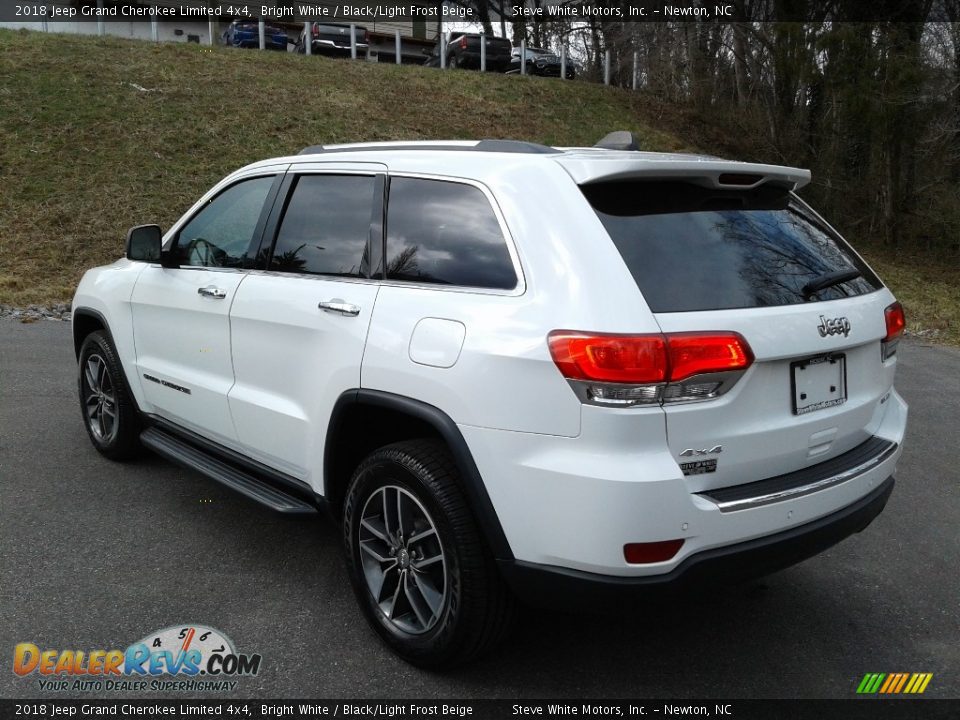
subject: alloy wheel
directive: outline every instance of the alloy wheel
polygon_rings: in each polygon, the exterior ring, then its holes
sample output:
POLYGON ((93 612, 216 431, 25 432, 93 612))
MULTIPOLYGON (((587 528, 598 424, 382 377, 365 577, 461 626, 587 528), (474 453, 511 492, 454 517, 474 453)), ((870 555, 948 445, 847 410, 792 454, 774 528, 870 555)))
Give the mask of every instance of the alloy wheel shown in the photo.
POLYGON ((88 356, 84 364, 83 373, 83 397, 88 425, 94 436, 103 443, 110 443, 114 438, 118 430, 116 397, 113 384, 105 361, 100 355, 95 353, 88 356))
POLYGON ((409 634, 420 635, 432 629, 440 619, 446 604, 448 591, 447 564, 442 544, 434 522, 425 508, 409 491, 394 485, 380 487, 368 498, 361 514, 358 537, 361 563, 368 590, 385 618, 398 629, 409 634))

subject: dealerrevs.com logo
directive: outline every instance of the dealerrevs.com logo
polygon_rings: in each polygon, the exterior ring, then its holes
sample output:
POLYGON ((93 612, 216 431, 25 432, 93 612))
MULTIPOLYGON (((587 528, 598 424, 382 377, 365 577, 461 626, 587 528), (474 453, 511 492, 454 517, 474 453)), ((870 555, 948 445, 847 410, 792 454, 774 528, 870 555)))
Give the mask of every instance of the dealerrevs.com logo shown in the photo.
POLYGON ((43 649, 33 643, 18 643, 14 650, 13 672, 22 677, 36 676, 39 691, 233 691, 239 683, 238 678, 257 675, 261 666, 262 655, 238 653, 230 639, 217 630, 204 625, 185 625, 168 627, 148 635, 124 649, 65 650, 43 649))

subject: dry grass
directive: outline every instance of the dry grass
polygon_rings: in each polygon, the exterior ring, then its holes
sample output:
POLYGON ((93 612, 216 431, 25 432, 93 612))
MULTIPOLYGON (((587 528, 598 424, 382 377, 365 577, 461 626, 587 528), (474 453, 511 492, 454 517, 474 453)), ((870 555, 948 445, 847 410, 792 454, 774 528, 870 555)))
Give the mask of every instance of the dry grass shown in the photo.
MULTIPOLYGON (((19 305, 69 300, 83 270, 119 257, 126 227, 150 221, 167 227, 202 193, 229 171, 258 159, 295 152, 309 144, 370 140, 505 137, 559 145, 589 145, 611 129, 631 129, 649 150, 698 150, 729 155, 737 143, 675 108, 632 93, 584 83, 386 65, 230 49, 0 30, 0 289, 0 303, 19 305)), ((868 250, 867 255, 905 304, 912 327, 938 329, 943 340, 960 344, 960 268, 906 263, 868 250)))
POLYGON ((960 260, 925 255, 907 256, 880 249, 868 250, 863 255, 904 306, 907 319, 907 331, 933 341, 960 346, 960 260))
POLYGON ((0 31, 0 178, 3 190, 0 194, 0 302, 17 305, 69 299, 83 270, 119 257, 126 227, 148 221, 169 226, 199 195, 231 170, 261 158, 293 153, 310 144, 368 140, 509 137, 553 144, 591 144, 608 129, 632 129, 653 148, 681 149, 680 141, 643 123, 625 93, 591 85, 387 65, 231 49, 8 31, 0 31))

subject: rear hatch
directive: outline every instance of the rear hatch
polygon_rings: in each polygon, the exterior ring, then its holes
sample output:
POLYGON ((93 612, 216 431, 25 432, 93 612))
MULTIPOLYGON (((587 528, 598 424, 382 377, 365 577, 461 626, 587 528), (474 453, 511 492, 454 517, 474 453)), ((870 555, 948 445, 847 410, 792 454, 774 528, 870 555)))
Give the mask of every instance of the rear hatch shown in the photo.
POLYGON ((876 276, 835 231, 791 191, 806 179, 803 171, 741 168, 731 173, 676 168, 663 177, 625 177, 584 182, 580 187, 614 242, 664 333, 734 332, 744 337, 755 360, 720 396, 698 401, 663 402, 669 446, 684 472, 691 493, 736 485, 789 473, 839 455, 869 440, 882 418, 882 404, 893 382, 893 361, 882 358, 882 341, 886 335, 885 310, 894 300, 876 276))

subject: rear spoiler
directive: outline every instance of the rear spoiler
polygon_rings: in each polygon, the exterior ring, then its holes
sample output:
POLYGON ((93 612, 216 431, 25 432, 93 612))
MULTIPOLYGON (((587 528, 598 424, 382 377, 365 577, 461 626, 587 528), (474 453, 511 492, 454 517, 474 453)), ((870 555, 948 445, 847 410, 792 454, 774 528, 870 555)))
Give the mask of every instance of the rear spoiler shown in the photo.
POLYGON ((565 155, 557 159, 578 185, 623 180, 679 180, 714 189, 752 189, 765 184, 791 191, 797 190, 810 182, 810 170, 782 166, 735 162, 704 155, 642 152, 640 140, 630 131, 614 131, 601 138, 593 147, 603 151, 629 151, 614 153, 600 152, 584 148, 569 148, 565 155))
POLYGON ((602 182, 629 180, 680 180, 715 189, 752 189, 766 184, 791 191, 800 189, 811 181, 810 170, 782 166, 736 162, 700 156, 636 152, 630 153, 602 153, 586 151, 580 154, 574 151, 555 158, 578 185, 602 182))

